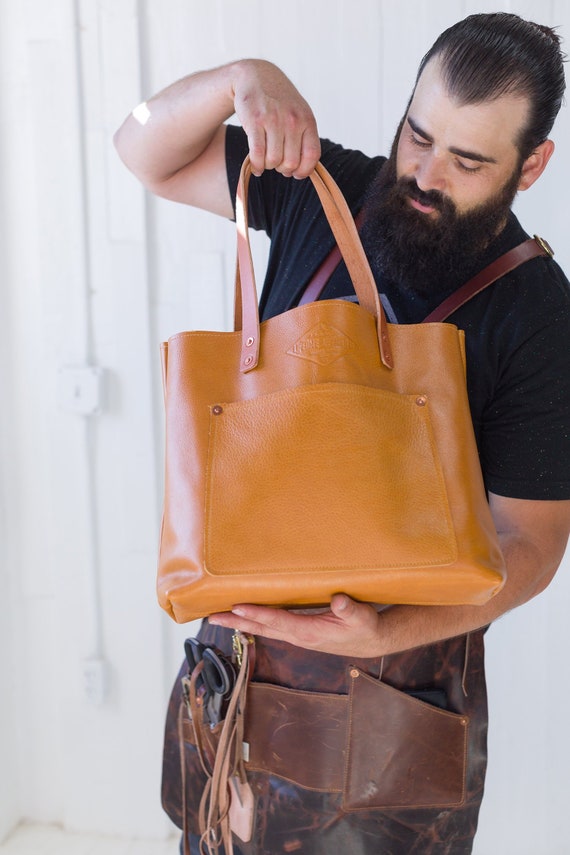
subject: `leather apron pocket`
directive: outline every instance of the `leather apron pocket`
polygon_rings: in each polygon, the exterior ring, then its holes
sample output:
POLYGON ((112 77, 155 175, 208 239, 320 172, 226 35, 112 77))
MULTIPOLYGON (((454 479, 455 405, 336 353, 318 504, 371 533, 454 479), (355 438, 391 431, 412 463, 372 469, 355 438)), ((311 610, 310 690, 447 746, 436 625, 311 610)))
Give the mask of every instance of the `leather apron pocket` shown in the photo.
POLYGON ((464 803, 469 719, 420 700, 407 692, 397 690, 353 666, 350 671, 350 695, 300 691, 268 684, 252 683, 249 687, 245 722, 246 770, 263 772, 280 777, 308 790, 342 794, 345 811, 380 809, 457 807, 464 803))
POLYGON ((351 668, 343 795, 343 808, 348 811, 375 809, 455 807, 464 804, 469 717, 444 710, 397 690, 356 668, 351 668))

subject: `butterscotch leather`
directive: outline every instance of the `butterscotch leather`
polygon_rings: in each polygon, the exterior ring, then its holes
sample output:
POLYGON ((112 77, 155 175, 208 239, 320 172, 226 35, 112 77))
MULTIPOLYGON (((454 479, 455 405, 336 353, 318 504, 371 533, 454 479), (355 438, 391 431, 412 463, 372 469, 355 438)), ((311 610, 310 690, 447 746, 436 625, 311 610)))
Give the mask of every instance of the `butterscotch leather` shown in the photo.
POLYGON ((326 604, 340 590, 362 601, 422 604, 484 603, 502 587, 506 573, 484 489, 467 400, 463 333, 451 324, 388 325, 354 223, 340 192, 321 164, 312 178, 348 267, 361 305, 335 299, 301 306, 260 324, 245 214, 249 163, 245 161, 237 206, 238 256, 237 286, 242 296, 234 332, 181 332, 163 346, 166 419, 166 463, 164 509, 158 576, 158 601, 177 622, 184 622, 246 602, 283 606, 326 604))
MULTIPOLYGON (((386 318, 369 264, 361 244, 355 224, 342 193, 323 165, 319 162, 311 176, 311 180, 322 204, 339 249, 345 262, 361 306, 376 318, 380 356, 385 367, 392 368, 392 358, 386 318)), ((238 261, 236 273, 236 298, 235 329, 242 329, 241 371, 248 371, 257 366, 260 341, 259 320, 257 304, 257 293, 248 233, 247 202, 247 188, 251 174, 251 168, 248 156, 244 162, 238 184, 236 203, 236 216, 238 261)))

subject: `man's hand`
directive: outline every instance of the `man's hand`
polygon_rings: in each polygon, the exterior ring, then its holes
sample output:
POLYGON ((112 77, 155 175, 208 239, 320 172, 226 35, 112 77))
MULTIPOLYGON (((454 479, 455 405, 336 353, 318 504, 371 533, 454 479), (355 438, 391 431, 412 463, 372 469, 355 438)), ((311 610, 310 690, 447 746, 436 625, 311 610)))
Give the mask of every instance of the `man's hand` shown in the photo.
POLYGON ((236 114, 248 136, 252 172, 258 176, 266 169, 274 169, 288 177, 305 178, 311 173, 320 157, 320 145, 315 118, 309 105, 281 70, 271 63, 261 60, 244 60, 234 65, 233 80, 234 103, 236 114))
POLYGON ((306 649, 346 656, 365 657, 382 655, 379 633, 379 616, 375 607, 354 601, 344 594, 333 595, 329 610, 308 614, 262 606, 248 605, 237 605, 232 612, 212 615, 208 620, 213 624, 240 630, 245 633, 285 641, 306 649))

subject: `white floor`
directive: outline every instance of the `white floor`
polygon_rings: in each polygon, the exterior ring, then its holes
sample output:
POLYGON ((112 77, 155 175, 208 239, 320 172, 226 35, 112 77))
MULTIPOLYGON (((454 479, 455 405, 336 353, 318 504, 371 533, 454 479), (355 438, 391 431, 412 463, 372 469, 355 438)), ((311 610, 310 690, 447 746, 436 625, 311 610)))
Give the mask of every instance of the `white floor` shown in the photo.
POLYGON ((159 841, 139 840, 80 834, 65 832, 54 826, 23 825, 17 828, 8 839, 0 847, 0 855, 178 855, 178 841, 175 837, 167 841, 159 841))

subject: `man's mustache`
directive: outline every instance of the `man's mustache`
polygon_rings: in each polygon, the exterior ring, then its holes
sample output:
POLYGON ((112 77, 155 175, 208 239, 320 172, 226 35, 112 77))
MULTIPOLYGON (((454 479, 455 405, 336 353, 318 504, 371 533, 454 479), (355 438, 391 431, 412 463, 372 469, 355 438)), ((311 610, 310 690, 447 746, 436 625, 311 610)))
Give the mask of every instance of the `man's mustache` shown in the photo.
POLYGON ((409 177, 399 179, 398 184, 401 191, 416 201, 425 206, 432 207, 441 212, 454 204, 444 194, 437 190, 423 191, 419 188, 414 178, 409 177))

